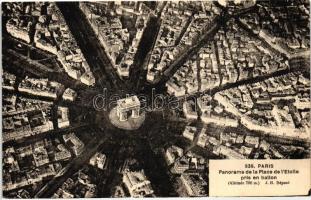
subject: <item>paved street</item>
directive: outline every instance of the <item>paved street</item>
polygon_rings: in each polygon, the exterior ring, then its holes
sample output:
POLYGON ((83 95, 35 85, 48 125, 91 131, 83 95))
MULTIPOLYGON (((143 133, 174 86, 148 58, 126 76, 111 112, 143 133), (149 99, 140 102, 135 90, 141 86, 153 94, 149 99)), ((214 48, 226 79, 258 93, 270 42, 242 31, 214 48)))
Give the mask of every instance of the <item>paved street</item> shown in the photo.
POLYGON ((100 43, 90 25, 83 14, 80 10, 77 3, 70 3, 72 4, 64 3, 57 3, 62 12, 66 20, 68 25, 71 30, 87 60, 94 75, 97 81, 102 88, 112 88, 116 91, 120 89, 125 90, 128 88, 122 81, 117 74, 115 69, 109 59, 100 43), (80 25, 83 24, 83 26, 80 25))
POLYGON ((91 157, 95 154, 100 146, 101 145, 105 142, 107 138, 102 135, 97 134, 86 146, 84 151, 78 156, 75 158, 64 168, 51 180, 35 195, 35 198, 51 197, 62 184, 65 181, 81 168, 84 164, 88 162, 91 157))

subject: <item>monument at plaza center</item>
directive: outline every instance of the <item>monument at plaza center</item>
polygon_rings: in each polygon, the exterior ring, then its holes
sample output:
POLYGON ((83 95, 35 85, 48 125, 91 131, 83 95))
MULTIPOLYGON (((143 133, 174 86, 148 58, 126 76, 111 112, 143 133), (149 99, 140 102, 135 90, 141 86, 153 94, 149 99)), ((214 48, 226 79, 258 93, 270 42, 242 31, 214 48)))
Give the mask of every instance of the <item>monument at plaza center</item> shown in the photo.
POLYGON ((117 101, 117 106, 110 111, 109 117, 113 125, 119 128, 129 130, 134 130, 139 128, 143 122, 145 118, 145 113, 141 111, 141 104, 137 96, 131 96, 117 101))
POLYGON ((127 98, 118 100, 117 103, 117 116, 118 116, 120 121, 127 121, 130 117, 134 118, 138 118, 140 115, 140 102, 137 96, 133 96, 127 98))

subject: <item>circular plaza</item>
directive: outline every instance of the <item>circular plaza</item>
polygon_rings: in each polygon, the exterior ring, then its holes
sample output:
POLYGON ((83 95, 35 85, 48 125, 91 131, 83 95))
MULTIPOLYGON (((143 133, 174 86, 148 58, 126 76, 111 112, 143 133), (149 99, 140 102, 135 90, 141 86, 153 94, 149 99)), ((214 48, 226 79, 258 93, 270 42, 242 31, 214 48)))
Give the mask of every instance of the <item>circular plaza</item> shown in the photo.
POLYGON ((109 114, 109 118, 111 122, 115 127, 126 130, 135 130, 139 128, 143 123, 145 119, 145 112, 141 112, 140 107, 140 102, 137 96, 131 96, 117 101, 117 106, 112 109, 109 114))

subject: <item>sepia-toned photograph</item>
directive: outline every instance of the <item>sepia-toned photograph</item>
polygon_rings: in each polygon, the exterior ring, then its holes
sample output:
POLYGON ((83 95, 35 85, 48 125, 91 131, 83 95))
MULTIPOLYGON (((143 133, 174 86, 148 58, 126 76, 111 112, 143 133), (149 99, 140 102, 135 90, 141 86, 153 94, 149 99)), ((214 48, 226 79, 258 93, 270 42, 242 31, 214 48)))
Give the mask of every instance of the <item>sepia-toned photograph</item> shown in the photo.
POLYGON ((52 198, 108 198, 241 196, 287 196, 311 194, 310 125, 310 0, 217 0, 195 1, 120 1, 35 1, 21 2, 13 1, 1 2, 2 135, 2 196, 9 199, 52 198))

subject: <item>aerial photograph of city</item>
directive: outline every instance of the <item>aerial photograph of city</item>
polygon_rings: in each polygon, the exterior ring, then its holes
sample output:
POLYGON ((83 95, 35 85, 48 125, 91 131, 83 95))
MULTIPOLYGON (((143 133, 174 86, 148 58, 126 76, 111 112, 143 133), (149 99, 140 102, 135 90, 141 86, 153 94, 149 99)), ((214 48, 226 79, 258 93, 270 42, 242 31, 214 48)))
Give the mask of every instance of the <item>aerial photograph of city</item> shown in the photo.
POLYGON ((211 0, 206 1, 128 1, 22 2, 10 1, 1 3, 2 37, 2 189, 4 198, 99 198, 122 197, 188 197, 209 196, 209 160, 234 159, 310 159, 310 4, 309 0, 211 0))

